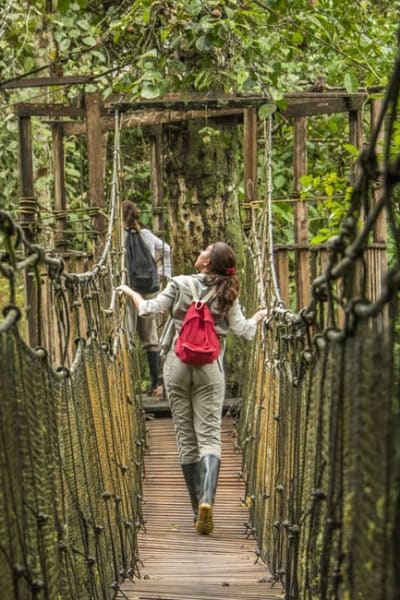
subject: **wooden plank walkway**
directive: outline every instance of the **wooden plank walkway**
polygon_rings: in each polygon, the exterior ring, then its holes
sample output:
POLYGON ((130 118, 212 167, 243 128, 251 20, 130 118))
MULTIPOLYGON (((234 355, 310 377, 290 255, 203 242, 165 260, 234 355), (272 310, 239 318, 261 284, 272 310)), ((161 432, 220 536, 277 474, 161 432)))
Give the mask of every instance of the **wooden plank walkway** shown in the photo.
POLYGON ((267 567, 260 561, 256 561, 256 542, 247 537, 245 523, 248 519, 248 509, 241 503, 244 493, 244 484, 239 475, 241 467, 241 455, 234 447, 235 437, 232 419, 224 416, 222 434, 223 446, 221 470, 214 510, 215 520, 215 531, 209 536, 199 535, 194 528, 189 498, 180 469, 171 419, 155 419, 148 422, 148 436, 149 452, 145 460, 145 477, 143 493, 146 531, 139 534, 139 556, 142 563, 140 570, 141 578, 123 584, 117 598, 121 600, 266 600, 282 598, 283 591, 279 585, 272 587, 267 567))

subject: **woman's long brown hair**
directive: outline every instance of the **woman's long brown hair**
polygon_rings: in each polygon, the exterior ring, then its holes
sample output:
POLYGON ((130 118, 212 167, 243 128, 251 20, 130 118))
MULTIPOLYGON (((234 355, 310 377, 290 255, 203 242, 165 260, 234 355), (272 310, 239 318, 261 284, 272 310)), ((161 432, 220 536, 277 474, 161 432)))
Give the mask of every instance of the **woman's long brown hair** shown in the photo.
POLYGON ((219 241, 212 244, 210 250, 210 272, 206 278, 207 285, 217 285, 217 305, 222 314, 226 314, 239 294, 240 286, 240 282, 236 272, 236 257, 232 248, 224 242, 219 241))
POLYGON ((125 227, 128 229, 140 230, 140 211, 134 202, 130 200, 126 200, 122 202, 122 214, 124 222, 125 227))

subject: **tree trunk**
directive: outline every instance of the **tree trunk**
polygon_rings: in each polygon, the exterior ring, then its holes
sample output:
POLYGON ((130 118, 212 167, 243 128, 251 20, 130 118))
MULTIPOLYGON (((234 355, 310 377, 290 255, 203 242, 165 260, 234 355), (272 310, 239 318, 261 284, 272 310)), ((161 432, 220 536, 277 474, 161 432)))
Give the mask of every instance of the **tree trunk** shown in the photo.
POLYGON ((166 155, 165 171, 169 210, 169 227, 175 274, 194 272, 193 264, 199 252, 212 243, 219 240, 229 243, 238 255, 238 261, 243 264, 242 255, 243 242, 242 238, 238 200, 238 128, 234 120, 197 120, 171 125, 165 128, 166 155))
MULTIPOLYGON (((169 211, 169 228, 174 270, 174 275, 195 272, 194 263, 200 251, 215 241, 224 241, 232 246, 237 256, 237 265, 241 283, 241 301, 245 300, 245 293, 248 283, 239 201, 239 184, 243 179, 239 169, 242 145, 236 120, 190 121, 165 127, 165 141, 166 147, 165 172, 169 211)), ((249 351, 245 347, 246 342, 232 336, 228 340, 225 356, 225 367, 227 391, 227 398, 240 394, 241 374, 241 366, 249 351)))

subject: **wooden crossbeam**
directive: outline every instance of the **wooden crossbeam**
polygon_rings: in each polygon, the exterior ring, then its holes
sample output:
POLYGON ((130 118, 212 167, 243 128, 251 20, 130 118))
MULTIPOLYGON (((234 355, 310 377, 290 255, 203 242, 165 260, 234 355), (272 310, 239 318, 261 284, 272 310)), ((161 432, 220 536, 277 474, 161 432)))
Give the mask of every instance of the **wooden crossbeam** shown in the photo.
POLYGON ((59 85, 57 86, 80 84, 88 83, 92 81, 92 76, 63 76, 59 77, 47 77, 27 78, 15 79, 6 81, 0 84, 0 89, 15 89, 28 88, 54 86, 59 85))
MULTIPOLYGON (((150 101, 143 101, 127 102, 123 96, 114 96, 108 99, 101 108, 101 116, 112 120, 112 116, 116 110, 127 113, 126 122, 130 122, 131 126, 151 124, 159 124, 196 118, 207 117, 220 117, 234 115, 241 115, 245 109, 258 108, 264 104, 270 102, 268 98, 261 96, 241 96, 235 97, 225 96, 211 97, 194 95, 190 98, 183 97, 179 100, 170 96, 150 101)), ((360 110, 368 98, 365 92, 352 94, 342 93, 329 94, 323 93, 289 94, 284 95, 285 105, 280 112, 288 117, 296 117, 349 112, 360 110)), ((65 117, 76 118, 85 117, 85 108, 81 106, 41 103, 16 103, 15 108, 16 113, 20 116, 34 116, 54 118, 65 117)), ((110 129, 109 122, 105 121, 105 128, 110 129)))

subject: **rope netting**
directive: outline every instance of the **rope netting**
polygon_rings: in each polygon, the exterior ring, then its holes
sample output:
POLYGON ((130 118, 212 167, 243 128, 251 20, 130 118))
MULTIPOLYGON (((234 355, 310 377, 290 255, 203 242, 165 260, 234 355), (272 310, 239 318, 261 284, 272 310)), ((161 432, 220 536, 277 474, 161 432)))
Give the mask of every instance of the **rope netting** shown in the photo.
POLYGON ((115 596, 123 579, 136 576, 138 562, 137 533, 142 524, 140 504, 143 456, 146 442, 143 412, 140 400, 135 393, 138 369, 136 354, 129 348, 122 326, 122 315, 116 310, 113 289, 123 277, 121 245, 121 220, 116 218, 117 195, 118 129, 116 125, 114 172, 105 249, 99 260, 90 271, 66 273, 63 260, 26 241, 23 230, 5 213, 0 212, 0 236, 4 250, 1 254, 0 269, 2 280, 8 282, 9 305, 4 308, 0 329, 1 412, 0 417, 0 585, 2 598, 89 599, 109 599, 115 596), (18 307, 18 287, 27 270, 34 275, 42 318, 36 321, 37 337, 47 346, 32 349, 22 338, 18 324, 21 313, 18 307))
MULTIPOLYGON (((267 561, 275 580, 284 583, 285 598, 293 600, 361 599, 392 600, 400 597, 399 531, 400 517, 400 383, 398 290, 400 285, 399 185, 400 153, 396 140, 400 79, 400 58, 396 64, 379 119, 368 147, 363 151, 349 210, 340 235, 330 241, 326 270, 312 284, 312 302, 296 314, 282 303, 274 271, 271 237, 271 194, 265 200, 263 218, 257 210, 249 241, 252 250, 257 288, 263 286, 263 295, 257 297, 271 307, 270 315, 250 360, 249 384, 238 424, 244 460, 243 470, 247 481, 247 501, 251 509, 253 528, 261 556, 267 561), (392 263, 377 293, 368 296, 371 271, 378 260, 368 246, 376 220, 384 210, 386 214, 394 249, 392 263), (371 194, 379 183, 380 189, 378 197, 371 194), (378 140, 385 130, 383 146, 378 140)), ((267 131, 267 156, 271 155, 270 136, 267 131)))

